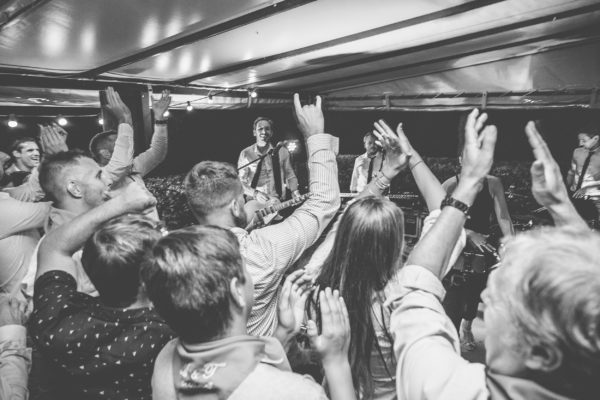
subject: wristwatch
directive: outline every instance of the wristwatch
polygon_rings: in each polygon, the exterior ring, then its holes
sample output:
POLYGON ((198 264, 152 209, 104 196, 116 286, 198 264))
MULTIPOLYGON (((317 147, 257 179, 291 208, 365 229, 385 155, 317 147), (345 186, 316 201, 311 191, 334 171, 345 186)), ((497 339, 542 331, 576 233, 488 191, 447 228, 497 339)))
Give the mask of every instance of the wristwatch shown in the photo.
POLYGON ((454 207, 464 213, 467 217, 469 216, 470 206, 469 206, 463 202, 458 200, 454 198, 449 195, 447 195, 443 200, 440 205, 440 209, 442 209, 446 206, 454 207))

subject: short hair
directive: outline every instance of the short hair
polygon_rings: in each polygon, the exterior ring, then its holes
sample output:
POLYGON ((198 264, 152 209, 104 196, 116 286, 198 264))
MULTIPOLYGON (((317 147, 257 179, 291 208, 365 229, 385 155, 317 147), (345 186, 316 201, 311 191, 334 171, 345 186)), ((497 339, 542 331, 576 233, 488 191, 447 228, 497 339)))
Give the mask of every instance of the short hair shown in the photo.
POLYGON ((185 228, 170 233, 158 241, 144 264, 141 274, 148 295, 158 313, 163 317, 171 328, 186 342, 199 343, 211 340, 225 331, 231 321, 230 302, 231 295, 230 288, 231 280, 236 277, 241 283, 245 283, 244 266, 237 239, 231 231, 215 226, 205 225, 185 228))
POLYGON ((184 181, 185 192, 190 209, 199 221, 201 222, 210 214, 214 211, 227 205, 241 193, 243 189, 237 171, 233 165, 224 162, 210 161, 204 161, 195 165, 187 175, 184 181))
POLYGON ((46 194, 49 200, 56 202, 66 194, 66 187, 61 180, 66 170, 71 167, 76 166, 81 158, 90 158, 80 150, 75 149, 46 156, 39 167, 39 181, 40 185, 46 194))
POLYGON ((99 152, 99 150, 107 148, 108 142, 109 137, 113 135, 117 135, 117 132, 113 130, 109 130, 98 133, 91 138, 89 145, 89 150, 91 154, 95 161, 100 162, 101 158, 99 152))
POLYGON ((269 123, 271 128, 271 130, 273 130, 275 129, 275 125, 272 119, 265 117, 260 116, 256 118, 253 123, 253 132, 256 128, 257 124, 261 121, 265 121, 269 123))
POLYGON ((136 301, 140 286, 140 269, 146 255, 161 236, 161 233, 157 230, 155 221, 139 214, 132 214, 113 219, 103 224, 85 243, 82 255, 82 264, 85 271, 96 288, 103 304, 113 307, 128 307, 136 301))
POLYGON ((600 388, 598 378, 600 374, 600 235, 589 231, 579 231, 563 228, 545 228, 520 234, 511 239, 507 240, 497 278, 508 282, 508 290, 512 293, 504 293, 509 315, 516 327, 517 341, 531 347, 542 343, 552 348, 559 349, 563 356, 562 364, 556 372, 568 385, 584 394, 597 393, 600 388))
POLYGON ((600 123, 594 122, 590 122, 583 126, 578 132, 578 134, 584 134, 592 138, 596 136, 600 136, 600 123))
POLYGON ((38 144, 36 140, 34 138, 30 137, 22 137, 14 140, 11 144, 10 149, 10 153, 9 155, 13 163, 14 162, 16 161, 14 156, 13 153, 15 151, 21 152, 23 148, 25 143, 33 143, 38 144))
POLYGON ((371 137, 376 140, 377 140, 376 136, 375 135, 372 131, 367 131, 363 136, 363 142, 367 140, 367 139, 371 137))

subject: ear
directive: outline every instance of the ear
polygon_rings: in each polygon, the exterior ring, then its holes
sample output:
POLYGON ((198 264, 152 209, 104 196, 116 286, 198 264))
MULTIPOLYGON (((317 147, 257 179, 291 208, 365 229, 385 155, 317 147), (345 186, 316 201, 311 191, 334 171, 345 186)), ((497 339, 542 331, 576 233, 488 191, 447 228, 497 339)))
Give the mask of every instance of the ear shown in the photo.
POLYGON ((563 355, 561 350, 545 343, 541 343, 533 346, 529 350, 525 362, 526 367, 531 370, 546 372, 553 372, 561 366, 563 359, 563 355))
POLYGON ((240 282, 238 278, 234 276, 230 283, 230 291, 231 297, 235 305, 241 309, 244 309, 248 306, 245 299, 244 284, 240 282))
POLYGON ((14 158, 21 158, 21 153, 19 151, 15 150, 11 152, 13 153, 12 154, 14 158))
POLYGON ((240 218, 245 212, 243 205, 240 204, 237 198, 230 203, 230 208, 232 213, 236 218, 240 218))
POLYGON ((81 190, 79 186, 76 182, 72 181, 70 181, 67 186, 67 192, 72 196, 76 198, 81 198, 83 195, 81 190))

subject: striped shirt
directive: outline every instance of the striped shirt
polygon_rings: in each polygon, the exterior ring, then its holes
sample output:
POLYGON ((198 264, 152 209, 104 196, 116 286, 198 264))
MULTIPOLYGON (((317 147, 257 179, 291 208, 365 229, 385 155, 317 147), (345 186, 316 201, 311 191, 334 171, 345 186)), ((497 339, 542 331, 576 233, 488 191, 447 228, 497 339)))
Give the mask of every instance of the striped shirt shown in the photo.
POLYGON ((317 239, 335 215, 340 205, 338 175, 336 157, 338 145, 338 139, 327 134, 317 134, 308 138, 307 143, 309 178, 309 190, 312 195, 303 205, 281 223, 248 232, 240 228, 230 228, 238 238, 242 255, 245 259, 247 269, 252 277, 254 286, 254 304, 247 326, 249 335, 272 336, 277 325, 277 295, 279 285, 285 272, 317 239))

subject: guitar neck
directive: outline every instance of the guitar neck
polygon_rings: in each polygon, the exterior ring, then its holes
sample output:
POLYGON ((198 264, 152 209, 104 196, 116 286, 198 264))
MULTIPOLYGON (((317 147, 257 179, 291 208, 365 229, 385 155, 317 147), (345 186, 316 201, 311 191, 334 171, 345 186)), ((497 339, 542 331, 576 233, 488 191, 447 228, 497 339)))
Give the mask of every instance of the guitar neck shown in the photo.
POLYGON ((296 199, 292 199, 281 203, 265 207, 258 211, 262 217, 282 210, 300 203, 306 200, 311 194, 305 194, 296 199))

